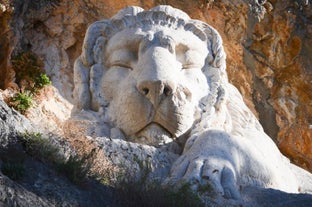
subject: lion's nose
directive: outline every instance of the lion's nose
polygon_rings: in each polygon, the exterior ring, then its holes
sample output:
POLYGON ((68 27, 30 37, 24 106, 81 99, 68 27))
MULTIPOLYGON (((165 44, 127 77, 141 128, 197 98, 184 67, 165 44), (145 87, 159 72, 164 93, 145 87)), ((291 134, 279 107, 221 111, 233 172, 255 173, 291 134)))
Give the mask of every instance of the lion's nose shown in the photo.
POLYGON ((175 89, 175 85, 174 83, 170 81, 166 81, 156 80, 157 81, 151 80, 145 80, 147 81, 142 81, 138 83, 137 87, 138 91, 150 101, 154 106, 155 107, 157 107, 162 100, 174 93, 175 89))

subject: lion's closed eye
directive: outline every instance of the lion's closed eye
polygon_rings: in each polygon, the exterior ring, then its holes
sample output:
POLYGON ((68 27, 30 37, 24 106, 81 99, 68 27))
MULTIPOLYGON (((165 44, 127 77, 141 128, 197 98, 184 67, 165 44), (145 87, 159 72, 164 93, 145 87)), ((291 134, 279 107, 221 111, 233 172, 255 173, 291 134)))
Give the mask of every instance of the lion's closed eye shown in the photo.
POLYGON ((108 54, 107 62, 108 68, 115 69, 126 69, 133 70, 133 62, 134 64, 137 60, 137 52, 134 50, 130 50, 127 48, 120 48, 115 50, 114 50, 108 54))
POLYGON ((120 61, 116 61, 118 62, 114 62, 110 64, 109 68, 121 68, 126 69, 133 70, 132 66, 128 63, 120 61))

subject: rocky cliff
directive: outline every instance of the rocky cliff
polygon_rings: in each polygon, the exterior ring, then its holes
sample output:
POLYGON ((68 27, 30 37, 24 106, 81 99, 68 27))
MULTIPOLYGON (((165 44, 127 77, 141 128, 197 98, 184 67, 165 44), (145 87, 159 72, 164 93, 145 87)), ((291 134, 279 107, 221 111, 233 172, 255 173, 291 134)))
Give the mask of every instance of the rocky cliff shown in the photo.
MULTIPOLYGON (((14 71, 11 60, 23 51, 30 51, 34 54, 43 62, 44 70, 52 80, 53 85, 57 90, 53 89, 46 91, 48 95, 40 98, 45 102, 32 109, 28 115, 33 121, 45 128, 56 130, 62 126, 62 122, 69 116, 71 108, 73 83, 73 62, 81 52, 82 43, 87 26, 94 21, 104 18, 109 18, 122 8, 129 5, 136 5, 147 9, 160 4, 168 4, 183 10, 193 18, 200 19, 208 23, 218 30, 222 37, 227 55, 227 70, 230 82, 236 86, 244 97, 245 101, 259 119, 265 130, 274 140, 285 155, 289 157, 291 161, 312 172, 312 62, 310 57, 312 53, 312 0, 205 0, 195 1, 157 0, 153 1, 137 0, 108 1, 88 0, 69 1, 65 0, 40 0, 36 1, 28 0, 23 1, 3 0, 0 5, 0 89, 18 88, 20 84, 16 78, 19 71, 14 71), (52 105, 50 101, 46 101, 53 97, 52 105)), ((1 132, 1 143, 7 141, 2 136, 8 137, 11 130, 7 127, 7 131, 1 132)))
POLYGON ((311 52, 312 10, 311 1, 305 0, 283 0, 259 1, 255 0, 217 1, 143 1, 111 1, 81 0, 73 2, 61 0, 46 0, 32 1, 2 1, 0 15, 1 23, 0 44, 1 42, 0 84, 1 90, 10 87, 16 87, 14 76, 16 72, 12 69, 11 58, 21 52, 30 50, 40 57, 44 63, 45 72, 51 77, 53 84, 68 101, 72 101, 73 75, 73 62, 80 53, 84 33, 88 25, 96 20, 110 17, 122 8, 128 5, 136 5, 147 9, 160 4, 168 4, 185 11, 193 18, 200 19, 207 22, 217 29, 221 34, 227 54, 227 69, 230 81, 238 88, 243 95, 247 104, 259 118, 265 130, 276 142, 283 153, 292 159, 292 161, 307 169, 312 170, 311 136, 312 114, 312 89, 311 52))

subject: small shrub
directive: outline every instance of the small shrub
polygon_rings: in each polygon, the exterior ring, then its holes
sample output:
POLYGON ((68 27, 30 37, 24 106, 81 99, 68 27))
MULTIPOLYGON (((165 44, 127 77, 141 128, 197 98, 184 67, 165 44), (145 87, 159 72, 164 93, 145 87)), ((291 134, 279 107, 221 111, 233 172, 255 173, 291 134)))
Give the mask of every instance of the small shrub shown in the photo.
POLYGON ((41 133, 33 133, 27 132, 20 135, 21 139, 21 141, 27 154, 28 154, 34 157, 39 160, 43 161, 44 162, 50 162, 55 163, 59 162, 60 158, 58 148, 55 146, 53 144, 50 140, 51 139, 44 138, 41 133))
POLYGON ((116 189, 119 195, 118 197, 122 198, 121 203, 122 205, 130 207, 146 207, 144 206, 155 207, 200 207, 205 206, 201 200, 198 195, 191 190, 190 186, 186 184, 177 189, 173 186, 168 186, 164 187, 158 182, 154 182, 143 185, 141 181, 138 182, 122 182, 118 184, 120 186, 116 189))
POLYGON ((9 104, 11 106, 15 109, 21 112, 21 113, 25 113, 27 109, 29 109, 32 105, 33 107, 33 100, 32 95, 28 92, 23 92, 19 93, 16 93, 12 98, 9 104))
POLYGON ((15 94, 11 101, 9 101, 8 105, 12 106, 17 110, 24 114, 33 104, 32 97, 41 89, 46 86, 51 84, 49 77, 45 74, 43 74, 43 62, 33 53, 29 51, 23 51, 17 55, 12 58, 12 66, 14 70, 16 75, 15 74, 16 81, 21 89, 21 92, 15 94))
POLYGON ((46 86, 51 85, 51 82, 49 78, 46 74, 42 74, 38 75, 36 78, 35 76, 34 83, 34 88, 39 89, 41 89, 46 86))
POLYGON ((194 207, 199 207, 204 206, 203 202, 197 194, 192 191, 190 185, 186 183, 177 188, 174 186, 164 186, 158 181, 150 181, 149 175, 152 169, 148 160, 142 161, 136 156, 134 156, 133 159, 140 167, 140 176, 139 180, 135 175, 133 175, 125 169, 120 172, 124 172, 119 176, 115 185, 118 194, 118 197, 122 198, 121 203, 122 206, 132 207, 143 207, 147 206, 152 207, 194 207))
POLYGON ((93 155, 92 151, 90 154, 81 156, 77 155, 72 155, 67 159, 60 155, 58 148, 52 143, 50 139, 45 138, 39 133, 31 133, 27 132, 20 135, 22 143, 26 152, 26 153, 39 160, 43 162, 50 163, 54 166, 57 171, 62 174, 66 177, 74 184, 78 185, 83 184, 87 177, 92 164, 92 159, 93 155))
POLYGON ((174 188, 173 186, 169 187, 171 186, 167 187, 167 189, 168 193, 166 194, 169 200, 172 204, 172 206, 185 206, 200 207, 205 205, 203 203, 197 194, 191 190, 191 188, 189 184, 184 184, 177 190, 173 190, 174 188))
POLYGON ((13 70, 14 68, 16 81, 20 86, 22 80, 28 82, 28 86, 26 86, 26 89, 29 89, 31 86, 35 77, 37 77, 42 73, 43 69, 43 62, 38 59, 36 55, 30 51, 24 51, 11 58, 13 70))
POLYGON ((81 156, 75 155, 71 155, 68 160, 61 162, 57 164, 57 168, 60 173, 64 175, 74 184, 79 185, 83 184, 86 179, 91 166, 90 157, 90 155, 84 155, 80 157, 81 156))
POLYGON ((24 177, 25 173, 25 168, 23 163, 19 162, 3 162, 1 166, 1 170, 3 174, 7 176, 11 179, 17 181, 15 180, 19 180, 24 177))

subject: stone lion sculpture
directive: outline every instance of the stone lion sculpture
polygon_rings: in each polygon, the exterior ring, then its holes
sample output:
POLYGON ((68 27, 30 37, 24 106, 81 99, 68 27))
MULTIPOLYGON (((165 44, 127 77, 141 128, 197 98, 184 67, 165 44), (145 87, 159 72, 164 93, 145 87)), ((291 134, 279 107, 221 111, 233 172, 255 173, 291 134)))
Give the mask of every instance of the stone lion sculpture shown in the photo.
POLYGON ((194 190, 201 186, 210 185, 216 191, 228 198, 240 199, 240 186, 253 186, 276 189, 291 193, 308 192, 312 184, 310 174, 291 164, 287 158, 282 155, 272 140, 267 136, 256 118, 244 103, 239 91, 227 81, 225 55, 220 35, 216 30, 202 21, 191 19, 186 13, 168 6, 159 6, 146 11, 138 7, 129 7, 122 10, 110 19, 95 22, 87 29, 81 55, 76 61, 74 69, 76 111, 92 111, 100 115, 110 131, 104 136, 113 137, 123 137, 127 141, 141 143, 158 147, 171 143, 175 143, 182 148, 179 157, 172 166, 166 182, 173 184, 189 182, 194 190))

